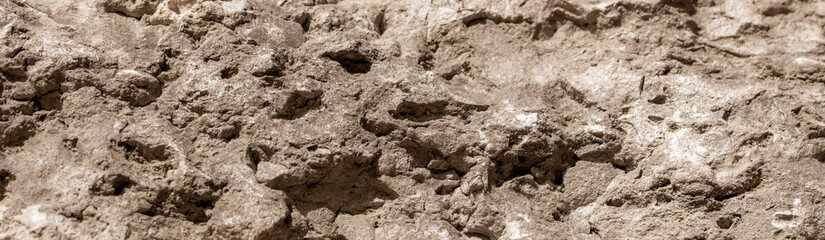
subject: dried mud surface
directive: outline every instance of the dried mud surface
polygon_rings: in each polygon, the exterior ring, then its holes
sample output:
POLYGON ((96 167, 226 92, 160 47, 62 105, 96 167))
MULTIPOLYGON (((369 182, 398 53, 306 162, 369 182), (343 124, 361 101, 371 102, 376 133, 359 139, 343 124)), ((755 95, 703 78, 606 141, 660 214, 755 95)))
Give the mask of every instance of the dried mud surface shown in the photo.
POLYGON ((0 0, 0 239, 706 239, 825 239, 825 2, 813 0, 392 0, 0 0))

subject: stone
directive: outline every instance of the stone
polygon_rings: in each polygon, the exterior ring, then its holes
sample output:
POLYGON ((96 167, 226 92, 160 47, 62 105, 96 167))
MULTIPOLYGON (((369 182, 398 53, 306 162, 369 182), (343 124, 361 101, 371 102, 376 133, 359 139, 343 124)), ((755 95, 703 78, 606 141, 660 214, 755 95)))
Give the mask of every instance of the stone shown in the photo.
POLYGON ((608 186, 616 176, 623 172, 615 168, 609 163, 597 163, 585 161, 578 161, 574 167, 567 169, 563 178, 564 194, 567 198, 569 206, 571 210, 587 205, 597 200, 599 196, 603 194, 608 186))
POLYGON ((563 0, 463 1, 378 0, 0 0, 0 239, 669 239, 824 239, 825 173, 825 60, 822 56, 824 5, 822 1, 766 0, 563 0))
POLYGON ((11 93, 11 97, 16 100, 20 100, 25 101, 31 100, 35 97, 37 96, 37 90, 33 84, 26 82, 24 82, 12 88, 11 93))

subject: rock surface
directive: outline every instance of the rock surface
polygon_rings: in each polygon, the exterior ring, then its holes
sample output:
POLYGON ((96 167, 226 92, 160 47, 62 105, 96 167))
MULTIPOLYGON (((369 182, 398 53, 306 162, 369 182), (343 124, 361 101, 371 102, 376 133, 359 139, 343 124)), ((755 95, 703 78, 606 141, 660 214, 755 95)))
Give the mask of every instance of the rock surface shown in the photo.
POLYGON ((0 239, 825 239, 825 23, 825 3, 811 0, 432 0, 0 0, 0 239))

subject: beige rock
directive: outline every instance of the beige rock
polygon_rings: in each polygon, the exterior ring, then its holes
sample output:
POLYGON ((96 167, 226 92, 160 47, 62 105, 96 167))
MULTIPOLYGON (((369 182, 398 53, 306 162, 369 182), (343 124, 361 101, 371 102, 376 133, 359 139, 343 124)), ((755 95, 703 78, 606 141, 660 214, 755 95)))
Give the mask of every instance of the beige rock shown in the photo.
POLYGON ((527 0, 496 1, 412 0, 5 0, 0 7, 0 239, 642 239, 822 239, 825 158, 824 58, 821 1, 527 0))

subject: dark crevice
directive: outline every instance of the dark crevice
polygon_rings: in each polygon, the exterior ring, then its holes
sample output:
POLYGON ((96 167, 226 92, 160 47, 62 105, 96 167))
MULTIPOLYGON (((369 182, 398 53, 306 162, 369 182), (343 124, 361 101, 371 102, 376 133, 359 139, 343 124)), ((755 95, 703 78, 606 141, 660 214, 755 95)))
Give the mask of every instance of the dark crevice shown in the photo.
POLYGON ((767 90, 763 90, 757 93, 752 97, 747 100, 746 99, 745 105, 749 105, 755 100, 760 97, 767 92, 765 91, 767 90))
POLYGON ((526 23, 530 23, 529 19, 525 19, 524 17, 520 16, 509 18, 505 18, 499 15, 486 12, 481 12, 472 14, 462 19, 462 23, 467 27, 470 27, 482 24, 487 24, 494 23, 492 24, 507 23, 517 24, 526 23))
POLYGON ((814 154, 812 154, 812 157, 818 161, 822 163, 825 163, 825 149, 818 149, 820 150, 816 150, 814 154))
POLYGON ((376 120, 370 119, 365 118, 367 117, 362 117, 359 122, 360 126, 365 130, 369 132, 374 134, 375 136, 380 137, 385 136, 398 129, 399 129, 399 126, 393 123, 376 120))
POLYGON ((74 151, 77 147, 77 143, 79 139, 76 137, 71 137, 62 140, 64 147, 74 151))
POLYGON ((238 69, 234 67, 227 67, 222 70, 221 69, 220 75, 222 79, 226 79, 230 78, 234 76, 238 73, 238 69))
MULTIPOLYGON (((532 168, 538 164, 539 160, 537 159, 528 159, 522 156, 517 156, 518 162, 519 163, 515 165, 512 170, 511 174, 511 178, 515 178, 515 177, 527 175, 531 174, 531 168, 532 168)), ((555 185, 561 185, 560 181, 559 183, 555 185)), ((560 176, 558 179, 561 180, 560 176)))
MULTIPOLYGON (((757 145, 758 145, 764 142, 773 136, 774 135, 770 132, 764 132, 759 134, 755 134, 744 139, 740 145, 740 146, 757 145)), ((809 138, 811 137, 809 134, 809 138)))
POLYGON ((363 74, 369 72, 371 69, 372 63, 367 56, 364 55, 355 51, 342 51, 338 52, 327 53, 323 55, 323 56, 339 63, 348 73, 353 74, 363 74))
POLYGON ((803 107, 804 106, 799 105, 801 106, 798 106, 791 110, 791 112, 795 114, 799 114, 801 111, 803 107))
POLYGON ((438 101, 422 103, 408 101, 404 101, 395 108, 397 109, 389 112, 393 118, 399 119, 403 119, 418 122, 423 122, 438 119, 443 117, 447 114, 446 109, 448 102, 446 101, 438 101))
POLYGON ((535 26, 534 31, 532 37, 533 40, 544 40, 552 38, 558 29, 558 28, 557 24, 543 23, 539 23, 535 26))
POLYGON ((558 170, 554 172, 553 173, 554 178, 552 180, 553 184, 557 186, 561 186, 563 183, 564 174, 566 170, 566 169, 564 170, 558 170))
POLYGON ((443 100, 427 102, 415 102, 404 100, 394 110, 388 111, 393 118, 407 120, 417 122, 423 122, 430 121, 446 117, 447 116, 456 116, 460 118, 465 119, 475 112, 485 111, 490 107, 486 105, 478 105, 453 102, 443 100))
POLYGON ((779 7, 771 7, 762 11, 765 16, 773 16, 787 14, 794 12, 791 9, 786 6, 781 6, 779 7))
POLYGON ((413 158, 413 162, 411 164, 412 167, 424 167, 433 159, 444 159, 443 154, 436 149, 429 146, 424 143, 420 143, 410 139, 406 139, 397 143, 398 146, 402 148, 413 158))
POLYGON ((717 226, 722 229, 728 229, 738 220, 739 216, 735 214, 731 214, 733 215, 726 215, 718 218, 716 221, 717 226))
POLYGON ((562 186, 564 175, 568 168, 574 166, 576 162, 580 160, 579 156, 575 155, 562 139, 553 137, 529 134, 525 132, 511 135, 509 150, 490 158, 498 166, 495 171, 495 186, 501 186, 508 181, 524 176, 530 176, 532 180, 539 184, 552 184, 556 186, 562 186))
POLYGON ((112 174, 103 176, 95 180, 89 190, 92 194, 96 195, 107 196, 118 196, 122 195, 125 191, 135 185, 136 183, 126 176, 119 174, 112 174))
POLYGON ((258 164, 265 161, 269 161, 269 157, 272 153, 274 151, 265 145, 257 143, 254 143, 247 146, 246 153, 247 158, 249 161, 248 165, 254 170, 252 171, 257 171, 258 164))
POLYGON ((733 110, 730 108, 726 108, 723 113, 722 115, 722 119, 725 121, 729 121, 727 120, 729 119, 731 115, 733 110))
POLYGON ((720 188, 715 189, 713 193, 713 199, 720 202, 739 196, 756 188, 760 185, 762 180, 762 176, 761 171, 757 168, 754 173, 753 177, 747 180, 736 186, 731 186, 720 188))
POLYGON ((125 157, 127 160, 139 163, 149 163, 156 162, 165 161, 171 156, 171 152, 168 150, 168 146, 160 144, 158 145, 149 145, 136 140, 125 140, 118 143, 118 147, 119 146, 124 149, 125 157))
POLYGON ((14 58, 20 54, 24 49, 21 47, 16 47, 13 51, 9 52, 6 56, 9 58, 14 58))
POLYGON ((325 208, 337 213, 358 214, 363 214, 368 210, 382 207, 384 202, 375 199, 390 200, 395 199, 399 196, 393 189, 378 179, 378 175, 372 165, 365 165, 357 166, 352 159, 356 156, 343 157, 347 163, 328 168, 320 169, 308 178, 314 179, 303 185, 287 186, 276 180, 265 183, 268 187, 286 192, 290 200, 295 203, 295 210, 305 214, 319 208, 325 208), (319 200, 311 197, 322 195, 336 196, 332 198, 319 200))
POLYGON ((591 226, 589 230, 589 234, 600 236, 599 231, 599 229, 595 227, 591 226))
POLYGON ((301 25, 303 32, 308 32, 311 24, 312 19, 310 14, 308 13, 303 13, 299 15, 293 18, 294 19, 292 20, 301 25))
MULTIPOLYGON (((422 55, 421 54, 417 60, 419 65, 421 65, 424 69, 425 70, 429 71, 433 69, 434 67, 434 62, 433 64, 434 59, 432 47, 431 46, 431 50, 425 51, 422 55)), ((437 49, 437 43, 436 45, 435 43, 436 47, 437 49)))
POLYGON ((114 14, 120 16, 120 17, 129 18, 140 20, 140 18, 139 17, 135 17, 127 15, 124 11, 118 10, 108 9, 104 9, 106 12, 114 14))
POLYGON ((610 199, 605 202, 605 203, 607 206, 616 207, 621 207, 624 205, 625 201, 624 199, 616 198, 612 199, 610 199))
POLYGON ((271 68, 273 69, 268 69, 264 71, 258 72, 253 72, 252 75, 256 77, 261 77, 265 82, 270 83, 276 80, 276 78, 281 77, 285 75, 282 68, 271 68))
POLYGON ((62 102, 61 95, 59 91, 55 91, 39 96, 34 99, 35 105, 39 109, 48 111, 55 110, 60 110, 62 107, 62 102))
POLYGON ((483 24, 487 24, 489 20, 491 22, 497 23, 496 21, 491 19, 485 18, 478 18, 476 19, 475 19, 465 22, 465 26, 468 27, 470 27, 483 24))
POLYGON ((10 172, 9 171, 4 169, 0 169, 0 201, 1 201, 5 198, 7 191, 7 187, 11 182, 15 180, 15 176, 10 172))
POLYGON ((460 181, 454 180, 455 181, 444 183, 443 183, 436 188, 436 194, 441 195, 448 195, 452 194, 455 190, 457 188, 460 186, 460 181))
POLYGON ((679 9, 680 9, 686 12, 687 14, 692 15, 696 14, 697 10, 696 9, 697 0, 665 0, 661 2, 661 4, 679 9))
POLYGON ((228 142, 232 140, 236 139, 240 136, 239 132, 235 132, 231 133, 228 137, 223 140, 227 142, 228 142))
POLYGON ((210 210, 214 208, 216 202, 220 199, 222 192, 226 185, 225 183, 216 183, 212 181, 206 181, 202 186, 183 189, 172 190, 167 188, 158 191, 156 197, 152 203, 152 207, 140 213, 149 216, 163 216, 181 219, 195 223, 204 223, 211 219, 210 210))
POLYGON ((626 173, 628 172, 628 166, 624 166, 613 163, 610 164, 614 167, 614 168, 619 169, 626 173))
POLYGON ((648 100, 648 102, 655 104, 662 104, 666 103, 667 99, 667 96, 665 95, 660 94, 658 95, 657 95, 653 98, 648 100))
POLYGON ((379 35, 383 35, 386 30, 386 22, 385 15, 384 11, 381 11, 376 17, 374 23, 376 30, 379 34, 379 35))

